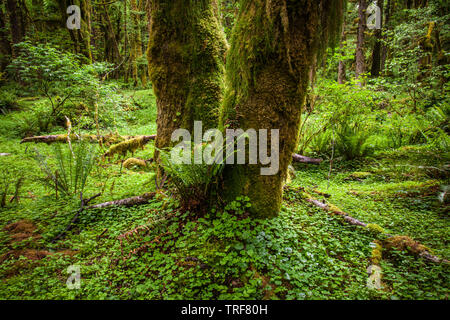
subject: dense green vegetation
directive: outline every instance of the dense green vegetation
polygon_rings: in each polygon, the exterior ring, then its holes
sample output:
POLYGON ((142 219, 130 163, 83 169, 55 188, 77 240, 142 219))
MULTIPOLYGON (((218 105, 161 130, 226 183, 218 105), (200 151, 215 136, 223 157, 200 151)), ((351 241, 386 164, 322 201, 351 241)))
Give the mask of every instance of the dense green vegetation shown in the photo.
MULTIPOLYGON (((287 28, 284 18, 269 14, 264 18, 274 24, 262 41, 240 29, 262 12, 249 10, 238 19, 238 11, 266 1, 221 1, 218 9, 205 0, 195 10, 208 10, 209 18, 199 21, 196 13, 189 17, 192 24, 214 20, 214 36, 220 23, 229 42, 234 37, 250 41, 248 46, 231 48, 227 69, 227 84, 217 84, 223 76, 215 69, 224 69, 213 40, 204 47, 213 50, 214 67, 198 64, 197 50, 211 34, 204 31, 192 42, 183 43, 196 32, 183 29, 180 38, 169 38, 163 29, 147 29, 152 7, 163 21, 164 1, 122 1, 103 5, 95 1, 75 1, 91 15, 83 15, 81 33, 64 29, 67 5, 51 1, 9 1, 0 1, 0 42, 10 45, 0 50, 0 299, 448 299, 450 278, 449 169, 450 162, 449 113, 449 8, 445 1, 383 1, 384 26, 381 35, 367 28, 364 44, 357 41, 358 14, 355 1, 348 1, 347 7, 330 9, 326 14, 338 19, 340 9, 344 17, 343 36, 333 35, 312 50, 308 80, 302 63, 290 75, 288 58, 284 58, 286 46, 302 31, 287 28), (256 117, 242 118, 239 103, 244 103, 251 115, 259 95, 282 97, 293 80, 307 84, 306 92, 291 94, 289 103, 305 98, 305 105, 290 105, 297 114, 283 119, 299 134, 283 170, 274 185, 282 181, 281 208, 275 215, 257 215, 261 203, 241 185, 231 186, 243 192, 232 200, 222 201, 223 192, 233 180, 226 165, 175 165, 169 158, 170 149, 156 150, 153 140, 163 132, 160 125, 190 127, 193 116, 196 98, 210 105, 226 104, 226 109, 206 114, 226 128, 228 118, 254 125, 256 117), (34 17, 46 12, 46 18, 32 23, 25 17, 17 17, 26 28, 18 42, 11 5, 15 3, 34 17), (364 46, 366 69, 378 61, 380 74, 356 74, 355 47, 364 46), (69 266, 80 266, 81 289, 71 290, 66 285, 69 266), (144 195, 145 203, 90 208, 94 205, 144 195), (382 269, 380 288, 368 286, 368 266, 382 269), (292 152, 321 160, 319 165, 290 161, 292 152), (212 97, 201 91, 206 82, 197 78, 213 77, 212 97), (270 43, 285 27, 293 34, 279 38, 276 46, 270 43), (270 71, 279 63, 279 87, 270 71), (182 79, 166 74, 169 70, 190 74, 182 79), (147 62, 143 53, 150 45, 154 51, 147 62), (160 53, 158 39, 166 42, 173 41, 160 53), (363 222, 364 226, 347 223, 348 216, 363 222), (224 85, 225 103, 216 99, 224 85), (243 69, 243 52, 252 57, 243 69), (172 109, 171 98, 180 101, 179 109, 172 109), (270 60, 275 53, 283 52, 282 60, 270 60), (380 62, 374 53, 378 41, 380 46, 380 62), (176 64, 165 70, 164 66, 171 58, 176 64), (165 109, 175 118, 160 116, 165 109), (314 199, 328 204, 325 211, 314 199), (424 252, 440 261, 429 261, 424 252)), ((269 180, 257 180, 263 187, 263 196, 276 203, 269 180)), ((270 116, 279 105, 273 100, 256 113, 270 116)), ((299 54, 288 57, 308 60, 299 54)), ((162 149, 169 143, 156 141, 162 149)), ((293 23, 294 13, 286 18, 293 23)), ((272 13, 279 9, 277 0, 272 13)))

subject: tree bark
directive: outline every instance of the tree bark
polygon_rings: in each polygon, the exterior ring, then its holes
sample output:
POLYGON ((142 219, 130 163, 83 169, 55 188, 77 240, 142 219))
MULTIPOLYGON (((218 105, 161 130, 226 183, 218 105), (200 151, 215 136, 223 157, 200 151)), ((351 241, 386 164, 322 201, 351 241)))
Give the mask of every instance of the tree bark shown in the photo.
MULTIPOLYGON (((155 135, 143 136, 119 136, 109 135, 111 136, 106 135, 102 136, 92 135, 83 135, 79 136, 71 133, 70 139, 71 141, 83 139, 92 142, 97 142, 101 141, 103 143, 117 143, 119 142, 137 138, 143 138, 147 142, 152 141, 150 140, 155 140, 156 136, 155 135)), ((39 136, 29 137, 22 139, 21 143, 45 143, 49 144, 56 143, 68 143, 67 135, 55 135, 39 136)))
POLYGON ((107 202, 91 206, 86 208, 87 209, 102 209, 107 207, 116 206, 133 206, 146 204, 155 197, 155 193, 146 193, 146 194, 139 196, 129 198, 125 199, 107 202))
MULTIPOLYGON (((342 60, 339 61, 338 70, 338 83, 340 84, 344 84, 346 81, 346 66, 344 61, 342 60)), ((343 24, 342 28, 342 32, 340 42, 340 50, 342 56, 345 53, 343 49, 344 45, 344 43, 346 40, 346 27, 345 18, 343 24)))
POLYGON ((223 195, 225 201, 235 200, 237 196, 245 195, 249 197, 252 204, 250 211, 254 216, 269 217, 276 215, 280 210, 282 199, 282 189, 286 179, 288 167, 292 159, 292 155, 296 147, 300 122, 301 108, 304 104, 309 82, 309 72, 315 56, 319 53, 320 44, 326 45, 326 34, 340 29, 343 7, 341 1, 311 0, 293 1, 278 0, 274 1, 258 0, 246 0, 241 2, 241 10, 235 26, 231 48, 227 56, 227 89, 221 117, 221 127, 235 129, 254 129, 279 130, 279 170, 277 174, 270 176, 261 175, 261 165, 227 165, 224 172, 223 195), (334 23, 333 27, 328 25, 334 23))
MULTIPOLYGON (((382 31, 383 25, 382 23, 381 28, 382 29, 377 29, 375 32, 376 43, 375 41, 373 52, 372 55, 372 61, 371 76, 373 77, 377 77, 380 75, 381 65, 381 58, 382 36, 382 31)), ((378 5, 381 10, 380 11, 383 16, 383 14, 384 0, 378 0, 378 5)), ((381 21, 383 22, 383 17, 381 17, 381 21)))
MULTIPOLYGON (((155 94, 157 98, 157 129, 156 148, 165 148, 171 146, 171 136, 174 130, 181 128, 187 129, 192 133, 194 121, 202 121, 204 130, 216 127, 218 111, 223 92, 224 57, 227 46, 225 36, 218 20, 217 5, 216 0, 200 0, 196 1, 174 0, 156 0, 150 2, 151 22, 151 28, 148 51, 149 72, 155 94)), ((158 151, 155 151, 155 161, 159 159, 158 151)))
POLYGON ((8 42, 8 38, 6 30, 6 16, 3 10, 3 6, 4 0, 0 0, 0 52, 1 56, 0 61, 0 72, 3 72, 8 64, 11 57, 11 45, 9 41, 8 42))
MULTIPOLYGON (((21 10, 17 4, 17 0, 6 0, 6 8, 8 13, 10 25, 11 37, 13 44, 17 44, 23 41, 24 33, 24 27, 20 18, 21 14, 21 10)), ((16 49, 13 46, 12 51, 13 58, 17 55, 16 49)))
MULTIPOLYGON (((392 12, 392 0, 387 0, 387 4, 385 10, 384 17, 385 15, 384 28, 389 28, 390 26, 390 20, 392 12)), ((383 44, 382 47, 381 51, 381 55, 380 68, 382 73, 385 73, 385 68, 388 48, 387 48, 386 44, 383 44)), ((384 40, 386 40, 386 36, 385 35, 384 40)))

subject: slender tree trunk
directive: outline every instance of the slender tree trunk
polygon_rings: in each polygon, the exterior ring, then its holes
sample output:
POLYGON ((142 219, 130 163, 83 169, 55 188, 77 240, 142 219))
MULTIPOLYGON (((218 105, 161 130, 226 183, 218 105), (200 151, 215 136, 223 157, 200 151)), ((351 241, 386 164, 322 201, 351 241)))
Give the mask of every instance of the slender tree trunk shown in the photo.
POLYGON ((107 36, 109 40, 113 47, 113 58, 114 56, 113 62, 118 63, 120 62, 121 57, 119 47, 113 25, 112 24, 109 14, 107 4, 103 4, 103 11, 107 25, 108 31, 108 35, 107 36))
POLYGON ((0 63, 0 72, 3 72, 10 60, 12 51, 11 50, 11 45, 9 41, 8 42, 8 38, 6 30, 6 16, 3 10, 3 4, 4 0, 0 0, 0 52, 1 56, 0 63))
MULTIPOLYGON (((372 61, 371 76, 373 77, 377 77, 380 75, 381 63, 381 57, 382 35, 382 31, 383 25, 381 25, 381 28, 376 30, 375 33, 376 42, 375 43, 372 55, 372 61)), ((383 14, 384 0, 378 0, 378 5, 380 9, 380 13, 383 14)), ((381 17, 381 21, 383 21, 383 17, 381 17)))
MULTIPOLYGON (((384 16, 385 14, 384 28, 387 29, 390 27, 390 19, 392 12, 392 0, 387 0, 387 4, 386 6, 384 16)), ((381 51, 381 55, 380 68, 382 73, 385 73, 385 69, 388 49, 386 44, 383 44, 382 47, 381 51)), ((384 40, 386 40, 386 36, 385 35, 384 40)))
MULTIPOLYGON (((124 1, 123 7, 124 6, 123 10, 124 22, 123 20, 124 38, 124 57, 128 57, 129 38, 128 31, 128 20, 127 15, 128 17, 127 10, 128 6, 127 5, 127 1, 124 1)), ((124 71, 124 80, 126 84, 128 81, 129 71, 128 73, 129 67, 126 67, 124 71)))
MULTIPOLYGON (((280 210, 282 199, 282 189, 286 179, 288 167, 292 159, 292 155, 297 145, 297 140, 300 123, 300 117, 309 84, 309 71, 319 48, 319 43, 325 42, 323 35, 340 29, 343 7, 341 1, 311 0, 287 1, 283 0, 243 0, 241 4, 241 10, 235 26, 231 49, 227 56, 227 91, 222 113, 221 126, 225 128, 249 130, 254 129, 279 130, 279 172, 274 175, 261 175, 261 165, 231 165, 225 167, 222 197, 227 201, 233 200, 238 196, 245 195, 249 197, 252 204, 251 211, 255 216, 268 217, 276 215, 280 210)), ((272 141, 269 133, 268 141, 272 141)))
POLYGON ((147 79, 145 70, 138 70, 138 60, 143 57, 142 42, 142 34, 140 26, 140 18, 137 12, 141 12, 143 8, 143 1, 141 0, 138 7, 136 0, 131 0, 131 8, 133 11, 133 23, 134 29, 133 33, 132 50, 132 71, 134 81, 134 85, 136 86, 140 77, 141 79, 142 85, 146 86, 147 79))
MULTIPOLYGON (((343 85, 346 81, 346 67, 345 63, 346 62, 341 59, 339 62, 338 69, 338 83, 343 85)), ((344 43, 346 40, 346 23, 344 18, 340 42, 340 51, 342 56, 345 52, 344 51, 344 43)))
MULTIPOLYGON (((151 19, 151 28, 148 53, 149 72, 157 100, 158 113, 157 118, 157 131, 156 148, 163 148, 168 147, 172 144, 171 137, 174 130, 181 128, 188 129, 192 134, 194 121, 202 121, 204 130, 215 127, 218 121, 217 116, 223 92, 224 59, 226 48, 226 41, 216 13, 217 7, 215 0, 199 0, 195 1, 175 0, 155 0, 150 3, 151 19)), ((158 152, 155 152, 155 159, 159 159, 158 152)))
MULTIPOLYGON (((359 11, 358 30, 357 36, 356 55, 356 66, 355 75, 357 79, 366 72, 365 53, 365 33, 367 29, 367 24, 366 13, 368 5, 366 0, 359 0, 359 6, 358 13, 359 11)), ((362 85, 362 82, 359 83, 362 85)))
POLYGON ((83 3, 83 10, 85 21, 83 24, 83 29, 84 37, 86 48, 86 53, 90 64, 93 62, 93 57, 91 45, 91 35, 92 31, 91 20, 91 13, 92 9, 91 0, 84 0, 83 3))

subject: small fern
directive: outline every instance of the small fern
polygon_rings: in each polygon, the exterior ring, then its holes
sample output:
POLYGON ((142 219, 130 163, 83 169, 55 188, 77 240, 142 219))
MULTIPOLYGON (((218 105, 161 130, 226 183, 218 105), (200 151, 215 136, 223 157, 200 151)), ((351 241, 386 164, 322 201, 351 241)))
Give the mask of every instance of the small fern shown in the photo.
MULTIPOLYGON (((212 164, 196 164, 192 161, 191 163, 180 163, 172 158, 171 149, 160 150, 161 163, 165 173, 170 177, 173 184, 180 199, 182 208, 191 211, 203 211, 208 208, 208 204, 212 194, 216 193, 220 178, 225 165, 225 159, 219 160, 219 154, 224 152, 224 147, 216 154, 212 164)), ((207 144, 196 146, 191 149, 202 148, 202 152, 206 148, 207 144)), ((190 159, 194 159, 193 155, 190 159)))

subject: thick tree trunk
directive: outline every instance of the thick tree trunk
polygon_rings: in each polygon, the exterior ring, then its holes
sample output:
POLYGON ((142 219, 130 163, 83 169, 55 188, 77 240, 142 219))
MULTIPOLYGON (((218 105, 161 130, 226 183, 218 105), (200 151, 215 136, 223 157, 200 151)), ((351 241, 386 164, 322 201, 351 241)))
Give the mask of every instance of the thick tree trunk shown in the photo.
POLYGON ((324 35, 329 31, 339 31, 341 23, 342 5, 341 1, 311 0, 296 1, 274 0, 243 0, 241 4, 241 10, 235 26, 231 49, 227 57, 227 91, 221 117, 221 127, 235 129, 268 129, 268 140, 271 141, 270 130, 279 129, 279 170, 277 174, 270 176, 261 175, 261 165, 231 165, 226 167, 224 174, 223 196, 225 201, 230 201, 241 195, 245 195, 250 198, 252 205, 251 211, 255 216, 268 217, 276 215, 280 210, 282 199, 282 189, 286 179, 288 167, 292 159, 292 154, 296 147, 300 121, 301 109, 304 103, 308 86, 309 72, 319 48, 319 42, 325 44, 324 35), (338 26, 328 28, 326 17, 330 17, 330 22, 338 26))
POLYGON ((356 55, 356 66, 355 75, 357 79, 366 72, 365 51, 365 33, 367 29, 367 22, 366 13, 368 6, 366 0, 359 0, 359 6, 358 13, 359 11, 358 30, 357 36, 356 55))
MULTIPOLYGON (((151 25, 148 53, 149 72, 157 100, 157 131, 156 148, 165 148, 171 146, 171 136, 175 129, 183 128, 193 132, 194 121, 202 121, 204 130, 217 126, 217 116, 223 93, 224 58, 227 45, 225 36, 218 20, 217 5, 216 0, 199 0, 195 1, 175 0, 155 0, 150 3, 151 25)), ((159 158, 155 151, 155 160, 159 158)))

